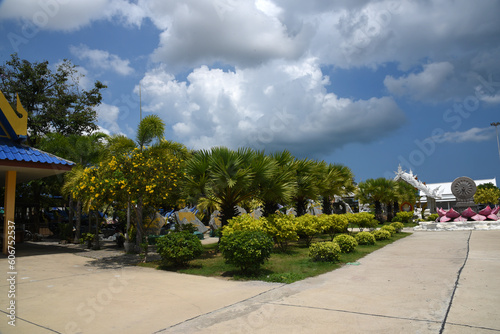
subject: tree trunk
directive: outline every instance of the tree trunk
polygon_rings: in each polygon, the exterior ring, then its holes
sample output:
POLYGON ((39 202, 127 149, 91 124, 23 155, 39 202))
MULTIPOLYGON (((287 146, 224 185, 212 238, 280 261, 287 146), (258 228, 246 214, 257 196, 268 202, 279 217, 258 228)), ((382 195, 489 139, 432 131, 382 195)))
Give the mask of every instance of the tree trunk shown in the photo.
POLYGON ((264 209, 263 216, 266 217, 276 213, 276 212, 279 208, 277 203, 273 202, 264 202, 264 209))
POLYGON ((379 223, 383 223, 384 222, 383 217, 382 210, 382 206, 380 202, 381 201, 375 201, 375 219, 379 221, 379 223))
POLYGON ((387 216, 387 221, 390 222, 391 222, 394 216, 393 217, 392 203, 388 203, 386 204, 387 216))
POLYGON ((97 210, 96 215, 96 226, 94 239, 94 243, 93 248, 94 250, 98 250, 100 249, 99 236, 99 222, 100 224, 99 217, 99 213, 97 210))
POLYGON ((221 228, 222 228, 228 224, 228 220, 238 215, 238 211, 236 208, 236 204, 234 203, 226 203, 221 205, 220 215, 221 223, 221 228))
POLYGON ((136 225, 137 230, 136 235, 136 243, 137 249, 141 249, 141 245, 144 233, 143 228, 143 202, 142 197, 139 197, 137 203, 136 208, 135 206, 136 217, 137 227, 136 225))
POLYGON ((329 196, 325 196, 323 197, 323 201, 322 208, 323 214, 332 214, 332 208, 329 196))
POLYGON ((302 198, 296 200, 296 211, 297 217, 301 216, 306 214, 307 207, 307 200, 302 198))

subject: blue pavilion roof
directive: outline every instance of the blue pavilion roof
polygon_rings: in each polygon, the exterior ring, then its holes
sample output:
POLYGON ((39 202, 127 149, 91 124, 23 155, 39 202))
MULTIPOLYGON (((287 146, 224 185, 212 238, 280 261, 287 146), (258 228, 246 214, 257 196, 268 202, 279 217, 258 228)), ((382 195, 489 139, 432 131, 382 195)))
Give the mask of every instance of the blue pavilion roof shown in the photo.
POLYGON ((76 164, 68 160, 61 158, 49 153, 15 142, 5 138, 0 138, 0 160, 16 162, 24 162, 43 163, 50 164, 72 166, 76 164))

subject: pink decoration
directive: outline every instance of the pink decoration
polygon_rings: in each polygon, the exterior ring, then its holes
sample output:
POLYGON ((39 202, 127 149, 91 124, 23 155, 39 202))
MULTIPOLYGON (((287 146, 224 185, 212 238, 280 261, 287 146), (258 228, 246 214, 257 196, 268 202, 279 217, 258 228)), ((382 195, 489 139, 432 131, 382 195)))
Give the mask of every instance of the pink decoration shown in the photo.
POLYGON ((495 206, 492 210, 491 214, 492 214, 496 215, 500 210, 500 206, 495 206))
POLYGON ((446 212, 446 217, 451 218, 456 218, 460 216, 460 213, 459 213, 452 208, 446 212))
POLYGON ((445 216, 441 216, 443 217, 439 218, 439 222, 447 222, 451 220, 451 218, 445 216))
POLYGON ((495 214, 491 214, 487 216, 487 218, 492 220, 495 221, 499 220, 498 216, 495 214))
POLYGON ((487 218, 485 216, 478 214, 477 214, 472 217, 470 218, 476 221, 483 221, 487 218))
POLYGON ((442 217, 446 215, 446 211, 444 209, 440 208, 437 209, 437 215, 438 213, 439 217, 442 217))
POLYGON ((475 215, 476 215, 476 211, 475 213, 470 207, 468 208, 461 213, 462 217, 469 218, 470 218, 475 215))
POLYGON ((462 216, 459 217, 454 219, 454 222, 463 222, 467 221, 467 218, 462 217, 462 216))
POLYGON ((483 209, 480 211, 479 212, 480 215, 487 216, 491 214, 492 212, 492 208, 491 210, 490 206, 487 206, 487 207, 483 209))

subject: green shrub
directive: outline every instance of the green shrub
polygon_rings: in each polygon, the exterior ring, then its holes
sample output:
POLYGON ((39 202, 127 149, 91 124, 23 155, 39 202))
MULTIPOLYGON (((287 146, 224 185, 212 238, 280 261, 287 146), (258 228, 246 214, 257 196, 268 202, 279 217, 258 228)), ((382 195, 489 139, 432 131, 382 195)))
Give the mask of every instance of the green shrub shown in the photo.
POLYGON ((274 244, 272 238, 265 233, 260 231, 244 231, 240 230, 223 236, 220 241, 220 249, 224 258, 227 263, 235 265, 245 272, 255 272, 259 270, 261 265, 270 258, 274 244))
POLYGON ((349 219, 349 223, 355 225, 359 227, 360 231, 362 231, 366 228, 370 229, 374 228, 378 225, 378 221, 375 220, 373 214, 366 212, 362 212, 358 213, 352 214, 347 215, 348 219, 349 219))
POLYGON ((313 261, 334 262, 339 260, 341 251, 340 247, 334 240, 329 242, 323 242, 313 243, 309 248, 309 256, 313 261))
POLYGON ((374 245, 376 241, 374 236, 372 233, 368 232, 360 232, 355 235, 355 238, 359 245, 374 245))
POLYGON ((386 240, 391 238, 391 234, 390 232, 386 230, 381 229, 372 232, 376 240, 386 240))
POLYGON ((396 231, 396 233, 400 233, 404 227, 404 226, 405 225, 400 222, 394 222, 389 225, 390 226, 392 226, 396 231))
POLYGON ((174 227, 174 232, 182 232, 184 231, 192 234, 198 230, 196 226, 194 224, 190 223, 183 224, 179 223, 176 223, 174 227))
POLYGON ((389 232, 390 232, 391 236, 392 237, 395 233, 396 235, 396 230, 393 226, 387 225, 385 225, 381 227, 381 230, 385 230, 389 232))
POLYGON ((306 214, 295 218, 296 226, 298 235, 306 240, 307 248, 309 246, 315 236, 323 231, 323 227, 319 217, 308 214, 306 214))
POLYGON ((180 232, 173 232, 161 237, 157 239, 156 243, 157 247, 157 251, 161 258, 164 264, 171 263, 178 266, 186 265, 189 261, 194 259, 203 253, 203 248, 200 239, 195 235, 186 231, 182 231, 180 232))
POLYGON ((338 244, 340 248, 342 253, 348 253, 353 252, 358 245, 358 243, 355 238, 349 235, 345 234, 340 234, 335 237, 333 241, 337 243, 338 244))
POLYGON ((286 215, 278 214, 276 215, 271 215, 264 219, 265 229, 269 236, 270 235, 278 246, 282 251, 286 251, 288 246, 288 241, 296 241, 299 237, 297 233, 297 224, 293 215, 286 215))
POLYGON ((332 241, 335 235, 339 233, 343 233, 347 232, 348 224, 349 226, 348 214, 332 214, 330 215, 324 215, 320 216, 320 222, 324 232, 330 235, 332 241))
POLYGON ((414 215, 412 211, 410 212, 400 211, 402 212, 398 212, 392 221, 395 222, 402 222, 403 224, 412 223, 413 221, 413 215, 414 215))
POLYGON ((430 214, 426 219, 428 221, 436 221, 436 219, 440 216, 436 213, 432 213, 434 214, 430 214))
POLYGON ((251 215, 247 214, 243 214, 232 218, 232 219, 228 220, 228 225, 223 228, 222 235, 225 236, 235 232, 236 231, 255 231, 266 232, 265 225, 265 218, 255 219, 251 215))

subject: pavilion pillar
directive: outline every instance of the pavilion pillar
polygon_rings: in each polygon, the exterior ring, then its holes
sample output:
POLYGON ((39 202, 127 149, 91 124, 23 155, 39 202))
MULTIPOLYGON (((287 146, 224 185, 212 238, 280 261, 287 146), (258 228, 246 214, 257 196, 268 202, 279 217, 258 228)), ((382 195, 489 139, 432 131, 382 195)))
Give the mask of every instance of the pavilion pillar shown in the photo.
POLYGON ((15 204, 16 182, 16 178, 17 174, 16 171, 7 171, 5 175, 5 185, 4 208, 4 222, 3 245, 3 254, 8 255, 8 241, 9 221, 14 223, 15 209, 15 204))

